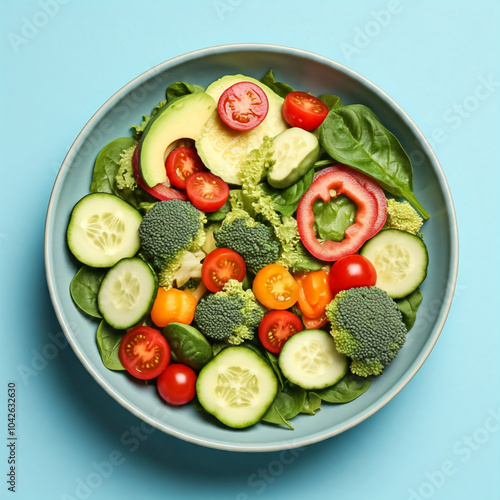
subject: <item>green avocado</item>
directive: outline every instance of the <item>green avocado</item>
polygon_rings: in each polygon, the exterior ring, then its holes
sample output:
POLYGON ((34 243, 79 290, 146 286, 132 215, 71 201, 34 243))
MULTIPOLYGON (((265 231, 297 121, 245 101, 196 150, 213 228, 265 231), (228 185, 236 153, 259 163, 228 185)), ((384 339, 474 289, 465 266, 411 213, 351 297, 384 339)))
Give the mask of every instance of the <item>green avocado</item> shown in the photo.
POLYGON ((210 95, 202 92, 183 96, 171 104, 163 107, 148 124, 143 133, 139 148, 139 167, 142 178, 147 186, 152 187, 167 181, 165 163, 171 144, 180 139, 189 139, 196 140, 209 117, 216 108, 216 103, 210 95))
POLYGON ((233 130, 223 122, 216 109, 212 114, 203 127, 196 142, 196 148, 205 165, 210 171, 230 184, 241 185, 241 171, 247 154, 252 150, 261 147, 263 140, 265 136, 273 138, 289 127, 283 119, 281 109, 284 100, 265 85, 256 79, 242 75, 229 75, 221 78, 210 85, 205 92, 211 96, 217 103, 224 90, 239 82, 251 82, 260 86, 268 98, 269 108, 266 118, 256 128, 246 131, 233 130))

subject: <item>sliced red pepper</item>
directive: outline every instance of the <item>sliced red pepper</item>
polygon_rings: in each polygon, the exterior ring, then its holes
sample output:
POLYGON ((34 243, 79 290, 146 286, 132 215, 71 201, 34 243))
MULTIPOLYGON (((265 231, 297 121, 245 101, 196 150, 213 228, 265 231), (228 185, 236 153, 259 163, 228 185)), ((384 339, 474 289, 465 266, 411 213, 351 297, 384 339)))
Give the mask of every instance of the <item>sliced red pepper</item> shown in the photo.
POLYGON ((298 231, 302 241, 306 248, 312 255, 321 260, 332 262, 342 257, 356 252, 373 233, 373 228, 378 216, 378 205, 374 196, 351 175, 341 170, 332 170, 316 178, 302 198, 298 205, 297 214, 298 231), (344 239, 339 242, 329 240, 321 241, 317 238, 313 225, 314 221, 313 204, 318 199, 322 199, 325 203, 341 194, 346 194, 357 206, 357 210, 354 223, 346 229, 344 239))
POLYGON ((338 164, 325 168, 317 173, 314 180, 320 176, 332 171, 342 171, 351 175, 374 196, 377 203, 378 211, 378 215, 374 225, 371 237, 373 236, 381 230, 386 221, 387 215, 387 199, 382 189, 377 182, 365 174, 357 170, 342 164, 338 164))
POLYGON ((158 184, 152 188, 148 187, 141 178, 139 167, 139 143, 138 143, 132 158, 132 164, 134 175, 139 186, 140 186, 147 192, 156 198, 163 201, 177 199, 184 201, 189 201, 186 192, 171 187, 164 184, 158 184))

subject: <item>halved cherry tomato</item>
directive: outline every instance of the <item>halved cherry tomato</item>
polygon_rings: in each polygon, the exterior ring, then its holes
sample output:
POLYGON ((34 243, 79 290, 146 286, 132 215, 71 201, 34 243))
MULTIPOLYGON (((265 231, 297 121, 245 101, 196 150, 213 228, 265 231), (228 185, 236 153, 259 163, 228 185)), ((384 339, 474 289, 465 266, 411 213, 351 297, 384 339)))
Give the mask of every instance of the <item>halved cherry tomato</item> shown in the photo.
POLYGON ((186 189, 186 179, 194 173, 205 171, 206 168, 196 150, 190 147, 183 146, 175 149, 168 155, 166 162, 166 167, 167 175, 172 185, 182 189, 186 189))
POLYGON ((212 212, 217 210, 222 207, 229 197, 229 187, 227 183, 219 177, 209 172, 198 172, 188 177, 186 181, 186 188, 189 199, 194 206, 200 210, 206 212, 212 212))
POLYGON ((298 91, 294 91, 286 95, 282 108, 282 113, 285 120, 291 127, 299 127, 308 131, 315 129, 321 124, 328 114, 329 110, 327 106, 318 98, 305 92, 298 91))
POLYGON ((298 299, 300 287, 293 277, 282 265, 276 264, 269 264, 260 270, 255 277, 252 288, 254 294, 258 301, 270 309, 276 309, 280 310, 287 309, 296 303, 298 299))
POLYGON ((306 329, 316 329, 320 328, 325 325, 328 321, 326 314, 327 313, 324 313, 318 317, 312 318, 309 317, 303 314, 302 316, 302 320, 306 329))
POLYGON ((251 130, 260 124, 265 118, 268 112, 269 106, 267 95, 261 87, 254 83, 244 81, 235 84, 225 90, 220 97, 218 103, 218 111, 219 115, 225 124, 236 130, 242 131, 251 130))
POLYGON ((132 159, 132 165, 135 178, 139 186, 140 186, 147 192, 156 198, 163 201, 177 199, 184 201, 189 201, 186 192, 170 187, 170 183, 158 184, 152 188, 148 187, 141 178, 139 167, 139 143, 134 152, 132 159))
POLYGON ((173 288, 167 290, 160 286, 151 312, 151 318, 155 325, 162 328, 170 323, 175 322, 189 324, 193 321, 197 300, 193 295, 184 291, 173 288))
POLYGON ((377 279, 376 269, 370 261, 362 255, 355 254, 341 258, 332 265, 328 277, 329 286, 334 295, 340 291, 364 286, 368 287, 375 286, 377 279))
POLYGON ((235 279, 242 282, 246 273, 246 265, 243 258, 236 252, 227 248, 218 248, 207 255, 202 265, 202 281, 209 290, 213 292, 221 291, 224 285, 231 279, 235 279))
POLYGON ((183 364, 175 363, 168 366, 159 376, 157 380, 157 389, 161 397, 167 402, 173 405, 182 405, 191 401, 194 397, 196 393, 196 383, 197 375, 191 368, 183 364))
POLYGON ((170 361, 171 355, 170 348, 166 340, 161 333, 154 329, 146 326, 137 326, 126 333, 121 341, 119 349, 119 358, 126 370, 135 377, 142 380, 149 380, 155 378, 166 369, 170 361))
POLYGON ((266 313, 259 326, 258 332, 259 338, 265 348, 269 351, 276 354, 280 352, 285 342, 294 334, 303 330, 302 322, 298 316, 289 311, 277 310, 273 310, 266 313))
POLYGON ((314 271, 295 277, 296 281, 300 283, 300 289, 298 301, 299 307, 302 313, 309 318, 316 318, 320 316, 325 312, 326 306, 330 303, 333 298, 333 294, 328 283, 328 274, 324 271, 314 271))

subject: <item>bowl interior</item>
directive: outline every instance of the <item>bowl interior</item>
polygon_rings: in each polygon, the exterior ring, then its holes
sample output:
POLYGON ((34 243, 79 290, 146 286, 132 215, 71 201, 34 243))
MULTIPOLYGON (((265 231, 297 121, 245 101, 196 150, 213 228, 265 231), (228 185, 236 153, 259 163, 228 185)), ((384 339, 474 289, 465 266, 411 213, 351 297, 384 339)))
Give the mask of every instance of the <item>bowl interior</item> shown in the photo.
POLYGON ((274 450, 309 444, 342 432, 365 419, 383 406, 405 386, 425 360, 437 339, 445 321, 454 291, 457 268, 457 231, 452 201, 442 169, 425 139, 403 110, 383 92, 370 82, 344 66, 319 56, 295 49, 264 45, 232 45, 201 50, 168 61, 139 76, 111 97, 90 120, 75 141, 62 166, 54 187, 47 217, 45 248, 47 279, 56 314, 69 341, 79 358, 99 384, 115 399, 144 421, 174 436, 209 447, 241 451, 259 451, 274 450), (293 420, 295 431, 290 431, 262 423, 244 430, 232 430, 199 413, 191 406, 172 408, 161 403, 154 386, 138 385, 123 373, 106 370, 100 359, 95 342, 97 322, 82 315, 73 304, 69 291, 70 282, 80 266, 67 249, 65 238, 66 228, 73 205, 88 192, 94 161, 100 149, 113 139, 130 134, 130 125, 141 123, 142 117, 164 98, 165 89, 170 83, 181 80, 206 86, 221 76, 240 73, 260 79, 269 69, 273 69, 276 79, 313 94, 332 93, 339 95, 344 104, 360 103, 372 108, 383 124, 396 135, 412 159, 414 166, 414 188, 418 198, 431 216, 424 226, 423 233, 429 252, 430 261, 427 278, 422 287, 424 297, 415 325, 409 334, 407 342, 398 357, 361 397, 346 405, 323 405, 322 411, 314 416, 300 415, 293 420))

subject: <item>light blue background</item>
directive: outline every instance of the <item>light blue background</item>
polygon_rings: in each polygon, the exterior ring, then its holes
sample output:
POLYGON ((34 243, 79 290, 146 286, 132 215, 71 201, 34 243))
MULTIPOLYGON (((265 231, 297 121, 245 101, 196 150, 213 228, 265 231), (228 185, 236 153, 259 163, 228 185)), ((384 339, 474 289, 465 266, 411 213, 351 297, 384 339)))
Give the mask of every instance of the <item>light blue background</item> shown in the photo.
MULTIPOLYGON (((17 499, 199 498, 232 499, 328 498, 362 500, 500 499, 500 400, 499 253, 500 63, 500 4, 494 0, 422 2, 403 0, 352 1, 263 1, 252 0, 142 1, 1 1, 0 17, 2 196, 0 239, 2 347, 0 437, 7 434, 6 382, 17 381, 18 464, 17 499), (53 182, 67 150, 92 114, 114 93, 134 77, 164 60, 199 48, 235 42, 265 42, 306 49, 348 65, 388 92, 409 114, 434 146, 453 193, 459 225, 460 267, 454 303, 444 330, 429 358, 408 386, 390 403, 359 426, 326 441, 294 452, 241 454, 205 449, 158 432, 144 434, 140 421, 109 397, 93 380, 64 341, 48 295, 44 274, 43 241, 45 214, 53 182)), ((0 446, 0 498, 10 498, 6 481, 8 448, 0 446)))

